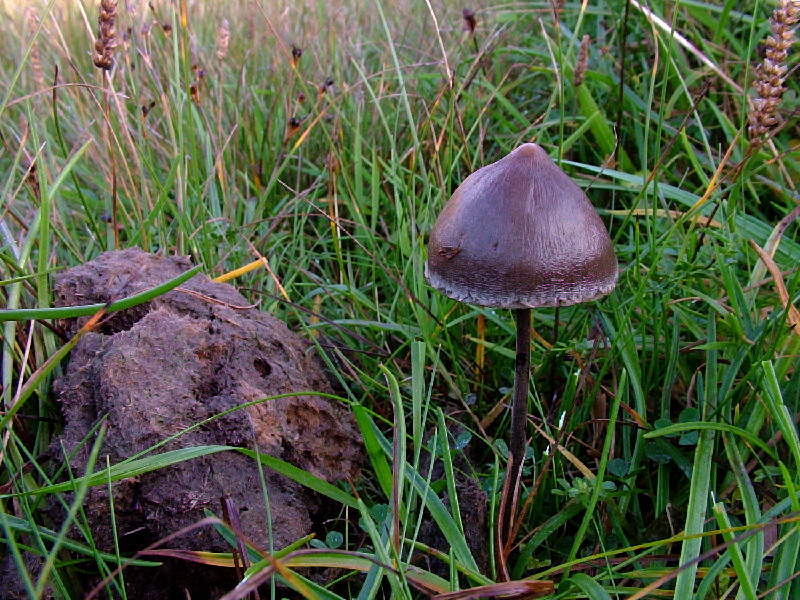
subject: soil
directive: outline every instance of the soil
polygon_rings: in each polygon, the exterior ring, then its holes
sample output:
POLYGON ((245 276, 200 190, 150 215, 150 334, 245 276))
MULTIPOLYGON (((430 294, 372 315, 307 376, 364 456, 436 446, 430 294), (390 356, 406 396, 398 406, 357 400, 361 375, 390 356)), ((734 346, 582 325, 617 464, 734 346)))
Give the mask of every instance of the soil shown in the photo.
MULTIPOLYGON (((65 451, 76 474, 82 473, 100 420, 108 426, 98 465, 116 464, 195 424, 245 403, 291 392, 331 392, 330 384, 309 344, 274 317, 256 309, 231 286, 197 275, 179 288, 142 305, 110 315, 94 331, 85 335, 72 351, 66 371, 55 387, 67 423, 55 446, 58 457, 65 451)), ((227 451, 181 463, 112 484, 114 519, 122 552, 135 551, 202 519, 207 509, 221 516, 220 499, 227 495, 239 513, 243 533, 258 546, 269 549, 265 499, 255 461, 237 452, 227 451)), ((232 412, 178 437, 157 452, 204 445, 220 444, 249 448, 280 458, 329 482, 357 479, 364 454, 356 424, 347 405, 308 393, 267 401, 232 412)), ((177 276, 191 267, 188 257, 156 257, 137 249, 111 252, 55 277, 55 295, 60 306, 96 303, 135 294, 177 276)), ((307 489, 268 469, 263 469, 275 548, 280 548, 309 533, 334 510, 307 489)), ((187 562, 158 569, 126 569, 128 598, 212 598, 229 584, 224 575, 217 585, 210 569, 203 566, 200 576, 187 562)), ((94 541, 102 550, 114 550, 110 497, 105 486, 91 488, 84 507, 94 541)), ((211 551, 231 551, 214 529, 204 527, 170 541, 167 547, 211 551)), ((83 318, 61 323, 72 336, 87 319, 83 318)))
MULTIPOLYGON (((455 488, 458 498, 460 516, 464 532, 464 537, 480 571, 484 573, 488 572, 490 540, 489 536, 487 495, 477 478, 473 474, 475 470, 472 454, 474 444, 469 444, 464 449, 453 454, 455 488)), ((429 519, 423 522, 420 528, 419 538, 424 544, 448 554, 450 546, 447 540, 433 520, 429 519)), ((427 554, 420 553, 415 560, 421 567, 445 579, 450 579, 450 566, 444 562, 427 554)), ((449 434, 455 439, 467 429, 456 421, 447 420, 449 434)), ((432 481, 443 480, 445 476, 443 461, 435 461, 431 476, 432 481)), ((429 473, 430 456, 423 455, 420 472, 429 473)), ((451 499, 445 488, 439 495, 446 507, 451 508, 451 499)), ((454 409, 453 414, 458 414, 454 409)))

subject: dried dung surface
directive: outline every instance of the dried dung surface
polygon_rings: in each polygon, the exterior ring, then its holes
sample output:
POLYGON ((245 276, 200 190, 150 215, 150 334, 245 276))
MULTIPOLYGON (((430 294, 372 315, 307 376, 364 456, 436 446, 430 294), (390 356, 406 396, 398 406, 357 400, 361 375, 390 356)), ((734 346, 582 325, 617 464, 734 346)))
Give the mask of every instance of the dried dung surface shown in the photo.
MULTIPOLYGON (((305 391, 331 392, 330 385, 308 344, 271 315, 254 309, 231 285, 215 283, 200 274, 178 288, 143 305, 112 314, 77 343, 56 389, 67 423, 57 445, 75 453, 71 467, 81 474, 91 448, 92 430, 105 417, 108 431, 101 450, 101 464, 120 462, 193 425, 248 402, 280 394, 305 391)), ((264 499, 254 461, 232 450, 181 463, 112 485, 117 532, 124 552, 138 549, 201 520, 207 508, 220 515, 220 497, 228 495, 237 509, 243 531, 255 544, 269 548, 264 499)), ((355 423, 347 405, 313 395, 300 395, 264 402, 233 412, 178 437, 157 451, 216 444, 252 448, 255 440, 260 451, 289 462, 329 482, 358 477, 363 451, 355 423)), ((143 291, 174 277, 191 267, 187 257, 160 258, 135 249, 108 253, 56 276, 55 291, 58 306, 104 302, 143 291)), ((280 548, 313 531, 315 522, 328 517, 317 497, 297 484, 265 468, 275 547, 280 548)), ((135 598, 185 597, 184 587, 193 599, 212 597, 216 592, 205 576, 198 579, 186 562, 166 574, 140 569, 147 587, 133 590, 135 598), (164 586, 152 585, 160 578, 164 586)), ((105 487, 91 488, 85 507, 95 541, 101 549, 113 549, 109 498, 105 487)), ((231 550, 208 526, 172 540, 167 547, 221 551, 231 550)), ((73 335, 86 319, 75 319, 62 324, 73 335)))
MULTIPOLYGON (((480 571, 484 573, 488 572, 490 540, 487 495, 478 479, 474 476, 475 468, 472 459, 474 444, 469 445, 453 455, 454 479, 460 515, 464 530, 464 537, 480 571)), ((434 521, 426 520, 420 525, 419 538, 424 544, 447 554, 451 545, 434 521)), ((423 552, 418 555, 421 567, 445 579, 450 578, 450 565, 423 552)), ((456 421, 448 420, 447 425, 452 439, 456 439, 466 430, 464 426, 456 421)), ((446 476, 442 461, 436 461, 431 472, 432 481, 444 480, 446 476)), ((430 455, 422 454, 421 473, 428 473, 430 469, 430 455)), ((449 508, 453 505, 446 488, 439 493, 440 500, 449 508)), ((458 414, 457 410, 452 412, 458 414)))

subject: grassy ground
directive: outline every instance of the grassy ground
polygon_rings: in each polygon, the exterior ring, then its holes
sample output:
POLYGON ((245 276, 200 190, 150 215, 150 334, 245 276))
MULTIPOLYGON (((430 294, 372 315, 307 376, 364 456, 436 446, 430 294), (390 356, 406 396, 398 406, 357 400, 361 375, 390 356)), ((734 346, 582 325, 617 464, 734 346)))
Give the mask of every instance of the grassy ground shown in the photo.
MULTIPOLYGON (((203 3, 185 2, 120 5, 113 69, 105 73, 91 64, 98 9, 92 2, 52 2, 24 10, 9 2, 0 21, 0 278, 3 309, 50 307, 50 275, 119 246, 189 255, 214 277, 264 257, 268 265, 232 280, 243 292, 306 336, 317 330, 333 346, 344 397, 357 405, 365 441, 373 451, 359 500, 346 491, 327 492, 361 517, 369 539, 358 551, 400 572, 334 553, 327 561, 369 571, 367 578, 350 578, 346 597, 424 597, 406 571, 421 520, 434 518, 450 545, 451 578, 437 583, 453 590, 528 577, 527 592, 554 580, 559 598, 798 598, 800 443, 796 425, 800 399, 800 315, 792 306, 800 292, 797 182, 800 178, 798 48, 787 47, 792 7, 771 21, 775 2, 568 3, 558 10, 543 2, 475 4, 476 30, 470 33, 460 3, 383 1, 203 3), (568 309, 554 310, 536 310, 529 432, 532 436, 518 536, 509 551, 491 551, 491 568, 482 574, 466 546, 457 504, 439 504, 426 492, 454 485, 449 467, 442 482, 428 481, 419 456, 431 448, 447 468, 467 447, 492 512, 499 508, 509 416, 504 410, 513 374, 512 314, 458 304, 429 289, 423 275, 426 237, 443 203, 465 176, 526 141, 537 141, 585 189, 609 227, 621 265, 619 286, 606 300, 568 309), (753 84, 784 68, 790 72, 785 94, 772 83, 753 84), (448 432, 451 419, 465 423, 469 431, 455 439, 448 432)), ((45 557, 45 570, 27 580, 32 598, 50 584, 58 597, 74 597, 69 558, 94 560, 102 573, 114 568, 113 558, 92 553, 89 542, 49 533, 39 511, 54 469, 35 461, 57 433, 58 408, 48 390, 69 347, 39 320, 6 320, 2 329, 2 552, 23 571, 22 551, 29 547, 45 557)), ((297 583, 305 597, 335 597, 332 591, 297 583)))

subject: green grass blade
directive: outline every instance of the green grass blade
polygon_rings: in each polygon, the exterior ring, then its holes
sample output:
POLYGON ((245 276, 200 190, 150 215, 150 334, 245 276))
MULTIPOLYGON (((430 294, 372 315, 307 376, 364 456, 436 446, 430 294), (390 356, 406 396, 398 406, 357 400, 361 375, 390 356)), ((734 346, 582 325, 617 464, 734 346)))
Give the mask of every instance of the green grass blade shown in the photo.
POLYGON ((102 303, 89 305, 54 308, 32 309, 6 309, 0 310, 0 322, 36 319, 60 319, 73 318, 81 316, 90 316, 105 308, 106 312, 122 310, 141 304, 172 290, 190 279, 202 269, 203 265, 198 265, 165 283, 124 299, 115 301, 107 305, 102 303))
MULTIPOLYGON (((700 429, 692 471, 684 532, 686 536, 693 536, 703 532, 710 493, 711 479, 715 437, 713 429, 700 429)), ((692 598, 698 566, 695 560, 701 553, 702 537, 685 540, 682 544, 679 565, 680 571, 676 579, 675 590, 675 598, 692 598)), ((715 314, 710 311, 708 319, 708 341, 716 340, 715 314)), ((704 417, 710 417, 713 409, 708 406, 714 401, 706 396, 703 405, 702 412, 704 417)))
POLYGON ((565 580, 573 584, 583 592, 589 600, 611 600, 611 597, 605 589, 595 580, 584 573, 577 573, 565 580))
MULTIPOLYGON (((736 543, 732 543, 726 550, 731 555, 731 561, 739 583, 741 591, 741 595, 747 600, 756 600, 757 596, 756 591, 756 586, 758 582, 758 578, 753 581, 750 576, 750 571, 745 564, 745 559, 740 546, 736 543)), ((720 529, 725 530, 729 530, 732 526, 726 510, 723 503, 717 501, 712 507, 715 516, 720 529)), ((734 539, 734 534, 730 531, 723 531, 723 538, 727 543, 734 539)))
MULTIPOLYGON (((103 469, 76 479, 72 482, 67 482, 38 488, 34 493, 39 494, 49 494, 74 491, 76 486, 92 486, 105 485, 109 480, 113 482, 118 480, 125 479, 168 467, 172 465, 215 453, 234 450, 244 452, 244 449, 229 446, 213 445, 207 445, 177 449, 147 457, 124 461, 111 466, 110 469, 103 469)), ((0 498, 11 498, 22 494, 2 494, 0 498)))

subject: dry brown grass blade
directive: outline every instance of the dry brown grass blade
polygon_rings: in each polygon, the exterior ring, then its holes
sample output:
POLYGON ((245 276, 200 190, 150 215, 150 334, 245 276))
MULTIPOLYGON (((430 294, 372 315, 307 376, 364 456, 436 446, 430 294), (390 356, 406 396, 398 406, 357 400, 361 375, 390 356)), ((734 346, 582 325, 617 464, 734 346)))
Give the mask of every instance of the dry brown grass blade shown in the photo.
POLYGON ((496 552, 496 569, 500 576, 507 583, 511 581, 507 560, 513 547, 515 532, 514 525, 519 516, 517 503, 521 486, 522 471, 524 464, 524 460, 519 462, 516 472, 513 477, 508 475, 511 468, 510 463, 512 462, 510 453, 507 475, 504 479, 500 497, 500 502, 496 517, 496 534, 495 538, 496 552))
POLYGON ((500 598, 510 600, 520 600, 540 598, 555 593, 555 587, 553 581, 513 581, 486 585, 470 589, 433 596, 431 600, 475 600, 487 598, 500 598))
POLYGON ((764 249, 770 256, 774 256, 781 239, 786 230, 791 222, 800 217, 800 206, 797 206, 777 224, 766 243, 764 249))
MULTIPOLYGON (((242 580, 244 573, 250 566, 248 551, 245 542, 240 535, 236 535, 236 547, 232 553, 232 559, 237 579, 242 580)), ((241 522, 239 518, 239 513, 233 500, 229 494, 225 494, 221 499, 221 507, 224 522, 235 532, 242 532, 241 522)), ((258 590, 254 590, 252 600, 259 600, 258 590)))
MULTIPOLYGON (((366 573, 375 566, 397 575, 402 571, 381 562, 371 555, 351 551, 339 550, 299 549, 280 557, 266 556, 269 563, 257 572, 252 574, 219 600, 240 600, 278 574, 288 583, 298 591, 307 598, 314 598, 318 597, 293 570, 300 568, 327 568, 341 569, 366 573)), ((437 594, 445 594, 449 586, 448 582, 424 570, 412 565, 403 564, 402 572, 409 585, 430 597, 438 597, 437 594)), ((179 551, 168 555, 193 560, 195 556, 179 551)), ((165 553, 158 551, 148 553, 157 556, 165 553)))
POLYGON ((577 469, 581 472, 584 477, 590 478, 594 478, 595 474, 579 459, 571 452, 559 443, 538 425, 534 421, 533 426, 539 435, 543 437, 552 445, 577 469))
MULTIPOLYGON (((777 224, 771 233, 764 246, 764 250, 770 257, 774 256, 784 233, 791 222, 800 217, 800 206, 797 206, 777 224)), ((766 263, 762 262, 754 267, 750 276, 749 287, 754 288, 764 277, 766 270, 766 263)))
POLYGON ((215 553, 195 550, 169 549, 155 549, 142 552, 142 556, 154 558, 162 557, 167 558, 172 558, 199 564, 236 569, 237 565, 237 560, 235 556, 228 554, 215 553))
POLYGON ((484 376, 485 364, 485 346, 483 342, 485 341, 486 323, 485 315, 479 313, 477 317, 477 330, 478 338, 481 343, 476 344, 475 359, 475 389, 476 393, 482 389, 484 376))
POLYGON ((749 242, 772 276, 783 309, 787 311, 787 318, 791 328, 796 335, 800 336, 800 312, 792 303, 780 270, 770 255, 750 238, 749 242))

